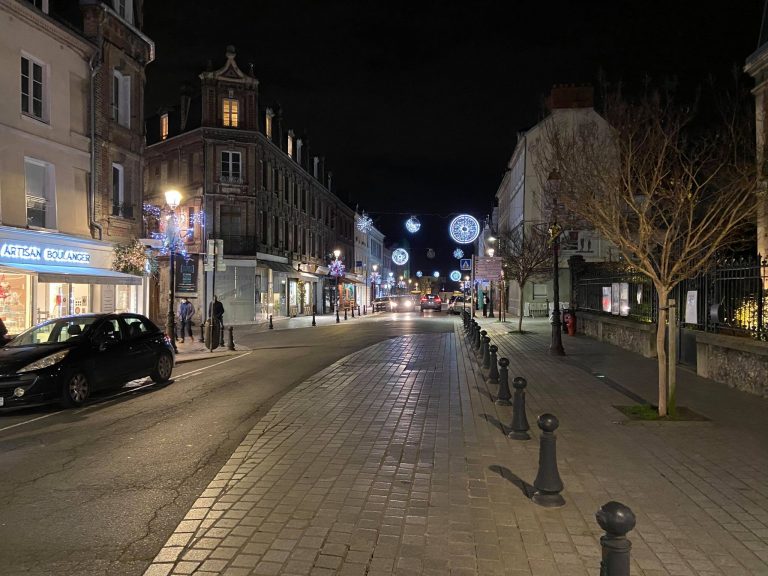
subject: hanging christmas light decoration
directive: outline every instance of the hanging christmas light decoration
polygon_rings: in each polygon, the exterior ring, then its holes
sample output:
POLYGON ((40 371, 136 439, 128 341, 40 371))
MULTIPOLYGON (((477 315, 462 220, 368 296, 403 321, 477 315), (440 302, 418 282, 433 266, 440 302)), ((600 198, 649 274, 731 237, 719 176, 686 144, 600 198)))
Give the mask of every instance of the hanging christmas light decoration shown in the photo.
POLYGON ((462 214, 454 218, 449 225, 449 232, 454 241, 460 244, 467 244, 472 243, 478 237, 480 230, 480 225, 477 219, 470 215, 466 214, 462 214))
POLYGON ((426 253, 428 259, 434 259, 436 255, 435 250, 431 248, 430 247, 427 251, 427 255, 426 253))
POLYGON ((420 270, 416 272, 416 276, 419 278, 421 278, 423 276, 423 272, 420 270))
POLYGON ((449 276, 451 280, 456 282, 460 281, 461 277, 461 273, 457 270, 453 270, 450 274, 449 276))
POLYGON ((408 232, 413 233, 418 232, 421 226, 420 222, 416 216, 412 216, 406 221, 405 226, 408 232))
POLYGON ((435 278, 439 278, 440 276, 440 275, 439 271, 435 271, 434 270, 433 275, 435 278))
POLYGON ((341 277, 345 276, 345 266, 341 259, 338 258, 334 260, 329 264, 329 275, 336 277, 341 277))
POLYGON ((456 248, 453 252, 453 254, 454 258, 459 259, 463 258, 464 254, 463 250, 459 249, 461 248, 456 248))
POLYGON ((356 222, 356 226, 358 230, 364 233, 368 234, 373 227, 373 220, 368 216, 366 212, 363 212, 358 218, 356 222))
POLYGON ((407 263, 409 259, 409 254, 404 248, 398 248, 392 252, 392 261, 397 265, 401 266, 407 263))

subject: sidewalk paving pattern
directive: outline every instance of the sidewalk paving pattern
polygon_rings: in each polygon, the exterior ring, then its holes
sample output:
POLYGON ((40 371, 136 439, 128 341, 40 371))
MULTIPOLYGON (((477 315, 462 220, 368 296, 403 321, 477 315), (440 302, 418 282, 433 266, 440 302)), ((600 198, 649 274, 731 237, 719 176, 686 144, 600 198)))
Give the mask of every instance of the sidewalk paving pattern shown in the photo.
POLYGON ((382 342, 342 359, 286 394, 249 434, 194 505, 144 575, 264 575, 444 575, 575 576, 599 574, 601 532, 593 516, 599 506, 612 499, 628 504, 637 515, 637 527, 632 533, 632 575, 768 576, 768 461, 764 447, 748 436, 734 437, 731 430, 715 422, 628 425, 613 405, 632 403, 626 396, 587 373, 572 360, 548 357, 546 330, 522 336, 508 334, 509 325, 485 326, 510 362, 510 375, 528 378, 528 413, 533 439, 526 442, 508 440, 500 428, 511 422, 511 408, 493 404, 496 385, 488 385, 458 323, 454 334, 404 336, 382 342), (539 508, 526 495, 537 472, 538 450, 537 414, 550 411, 559 417, 558 455, 567 506, 557 509, 539 508))

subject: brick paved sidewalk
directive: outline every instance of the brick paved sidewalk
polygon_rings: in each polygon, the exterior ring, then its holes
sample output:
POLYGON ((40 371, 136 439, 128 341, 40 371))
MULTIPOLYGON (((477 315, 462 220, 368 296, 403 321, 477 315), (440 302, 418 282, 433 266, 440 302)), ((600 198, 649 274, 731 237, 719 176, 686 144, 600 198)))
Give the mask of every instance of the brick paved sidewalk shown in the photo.
POLYGON ((186 516, 147 571, 146 576, 177 574, 317 574, 368 575, 409 574, 577 576, 599 574, 599 532, 593 512, 612 498, 632 506, 638 517, 638 527, 633 533, 633 575, 768 575, 768 494, 763 477, 768 467, 765 448, 747 438, 738 445, 717 422, 664 425, 622 425, 623 417, 611 405, 631 403, 626 397, 568 360, 551 359, 536 341, 543 335, 517 340, 500 328, 495 338, 512 360, 510 374, 529 379, 529 421, 546 410, 561 418, 558 449, 567 505, 559 509, 543 509, 530 502, 523 488, 535 478, 538 456, 538 429, 528 443, 508 440, 499 428, 511 420, 511 408, 496 406, 472 353, 465 345, 458 320, 456 334, 405 336, 377 344, 339 361, 284 396, 245 439, 186 516))

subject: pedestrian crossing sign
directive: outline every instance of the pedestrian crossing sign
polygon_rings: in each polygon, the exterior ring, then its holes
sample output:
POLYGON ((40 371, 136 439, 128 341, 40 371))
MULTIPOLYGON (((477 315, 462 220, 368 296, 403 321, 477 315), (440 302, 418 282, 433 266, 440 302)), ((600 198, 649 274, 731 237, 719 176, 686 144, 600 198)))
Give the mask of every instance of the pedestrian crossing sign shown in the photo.
POLYGON ((463 271, 468 271, 472 270, 471 259, 461 259, 460 262, 460 269, 463 271))

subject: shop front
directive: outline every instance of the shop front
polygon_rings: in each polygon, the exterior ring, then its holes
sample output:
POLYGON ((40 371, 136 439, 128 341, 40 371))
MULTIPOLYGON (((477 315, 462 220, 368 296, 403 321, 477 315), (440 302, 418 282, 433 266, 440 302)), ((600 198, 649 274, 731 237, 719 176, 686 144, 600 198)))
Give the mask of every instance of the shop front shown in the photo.
POLYGON ((146 283, 141 277, 110 270, 113 254, 112 246, 107 243, 77 238, 61 234, 22 230, 0 226, 0 316, 11 334, 17 334, 40 322, 67 315, 100 312, 145 312, 147 293, 146 283))

